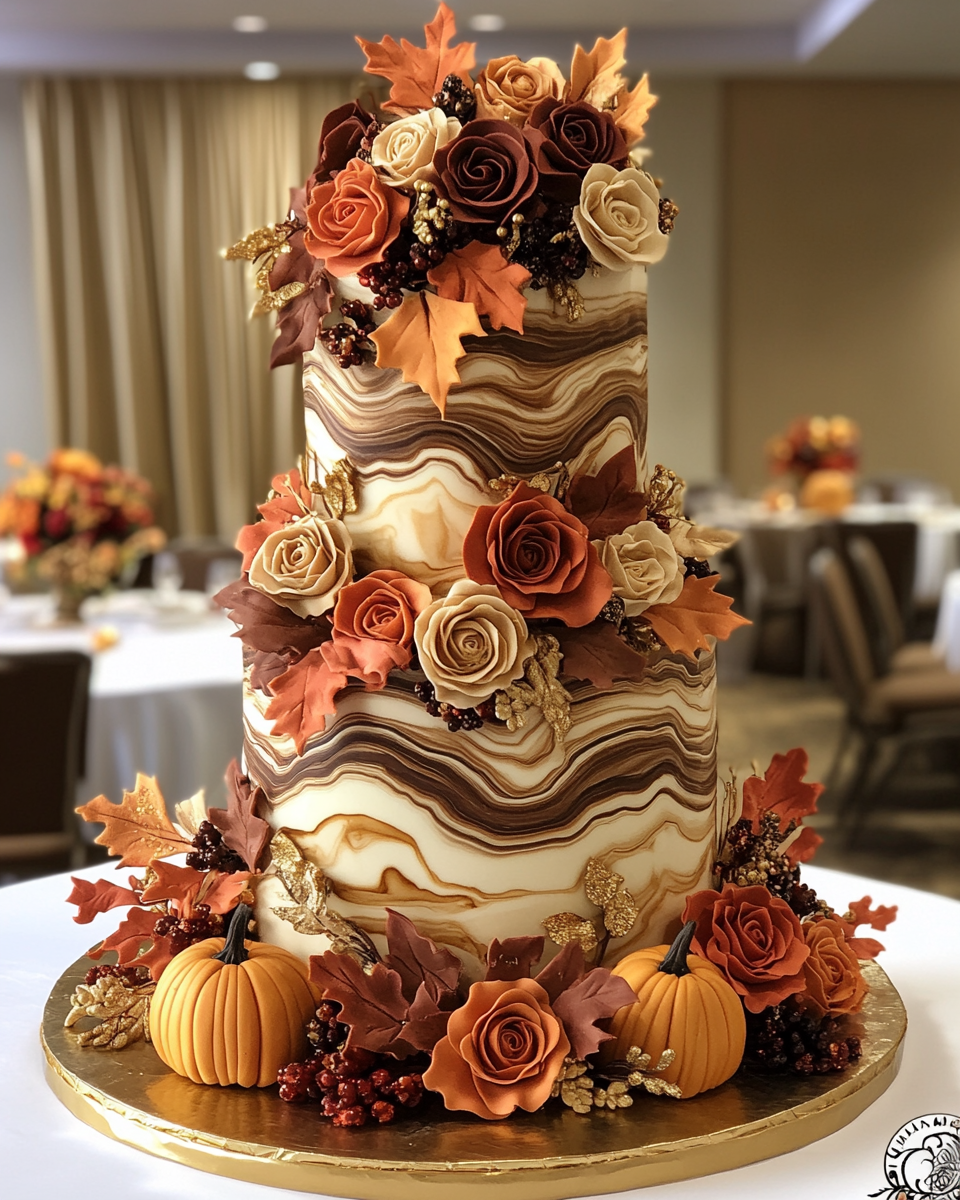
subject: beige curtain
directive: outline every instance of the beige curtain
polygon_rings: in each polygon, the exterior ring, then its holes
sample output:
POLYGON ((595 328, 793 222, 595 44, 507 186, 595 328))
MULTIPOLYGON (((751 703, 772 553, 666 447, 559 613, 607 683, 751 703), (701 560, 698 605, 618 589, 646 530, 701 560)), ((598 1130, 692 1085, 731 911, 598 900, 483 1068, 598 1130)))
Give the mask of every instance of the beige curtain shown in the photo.
POLYGON ((244 82, 37 79, 25 83, 24 99, 35 256, 51 431, 57 443, 80 446, 145 474, 157 489, 160 519, 170 533, 234 535, 266 491, 271 474, 293 463, 303 447, 303 422, 299 372, 294 366, 268 371, 273 316, 247 320, 256 293, 247 264, 223 261, 218 252, 250 230, 285 215, 289 186, 302 182, 315 160, 317 137, 325 113, 355 93, 346 78, 257 84, 244 82))

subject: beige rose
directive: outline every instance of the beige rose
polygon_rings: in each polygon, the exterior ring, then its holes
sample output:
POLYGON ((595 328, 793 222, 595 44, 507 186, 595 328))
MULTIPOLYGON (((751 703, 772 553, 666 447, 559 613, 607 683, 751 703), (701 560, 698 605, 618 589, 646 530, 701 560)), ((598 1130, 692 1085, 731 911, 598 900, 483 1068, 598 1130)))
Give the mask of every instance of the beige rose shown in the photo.
POLYGON ((651 178, 644 172, 631 166, 619 171, 607 164, 597 163, 590 167, 582 183, 579 202, 573 213, 573 219, 584 243, 597 262, 615 271, 624 271, 638 263, 655 263, 666 253, 668 237, 659 229, 659 193, 651 178))
POLYGON ((251 563, 249 570, 249 583, 301 617, 318 616, 333 608, 340 589, 353 578, 352 539, 340 520, 327 520, 315 514, 310 514, 283 526, 267 536, 251 563))
POLYGON ((498 689, 503 688, 522 676, 524 661, 535 653, 535 643, 522 616, 505 601, 496 587, 462 580, 454 584, 447 596, 432 603, 416 619, 414 635, 421 667, 434 688, 437 700, 461 708, 471 707, 486 700, 498 689))
POLYGON ((557 64, 548 58, 535 58, 523 63, 515 54, 490 60, 478 76, 475 88, 478 118, 503 119, 521 127, 537 103, 546 98, 561 99, 565 88, 565 80, 557 64))
POLYGON ((371 148, 371 161, 380 173, 384 182, 394 187, 413 187, 416 181, 433 179, 433 161, 436 150, 456 138, 461 130, 461 124, 456 118, 447 116, 441 109, 435 107, 400 119, 386 126, 376 137, 371 148))
POLYGON ((671 602, 678 597, 683 587, 684 575, 679 557, 670 537, 651 521, 642 521, 627 528, 624 532, 593 543, 598 551, 602 563, 612 578, 614 595, 623 599, 625 612, 629 616, 636 616, 652 605, 671 602))

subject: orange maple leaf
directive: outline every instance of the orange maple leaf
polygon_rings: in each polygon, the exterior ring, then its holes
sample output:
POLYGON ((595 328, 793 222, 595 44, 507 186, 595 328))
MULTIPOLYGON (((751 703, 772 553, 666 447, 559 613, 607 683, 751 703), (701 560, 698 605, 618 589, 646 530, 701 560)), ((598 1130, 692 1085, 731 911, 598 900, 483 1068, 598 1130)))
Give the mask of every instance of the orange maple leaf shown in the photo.
POLYGON ((648 77, 645 73, 635 87, 630 91, 625 85, 617 95, 615 107, 612 111, 616 123, 629 147, 643 138, 646 123, 651 109, 657 103, 658 97, 650 92, 648 77))
POLYGON ((441 3, 432 22, 425 26, 426 48, 417 47, 403 37, 399 44, 389 34, 379 42, 372 42, 357 36, 356 40, 367 57, 364 71, 390 80, 392 84, 389 100, 382 105, 386 109, 400 113, 413 113, 433 106, 433 97, 441 88, 444 79, 450 74, 458 75, 470 86, 469 70, 475 65, 475 43, 464 43, 451 47, 449 42, 456 32, 454 15, 445 3, 441 3))
POLYGON ((643 614, 659 638, 671 651, 694 658, 697 650, 709 649, 708 634, 725 641, 736 627, 750 623, 747 619, 730 611, 732 598, 713 592, 719 576, 713 575, 703 578, 691 576, 685 580, 680 596, 672 603, 651 606, 643 614))
POLYGON ((274 722, 273 733, 289 735, 293 739, 298 754, 302 755, 310 736, 325 729, 326 716, 335 714, 334 696, 347 684, 347 675, 331 670, 321 654, 321 646, 311 650, 285 672, 271 680, 269 687, 274 697, 266 709, 266 718, 274 722))
POLYGON ((120 804, 113 804, 106 796, 101 795, 75 810, 87 822, 103 822, 105 829, 95 839, 96 843, 107 847, 110 854, 121 855, 120 866, 144 867, 154 860, 191 850, 193 845, 178 833, 167 815, 165 803, 155 778, 138 773, 134 790, 130 792, 125 791, 120 804))
POLYGON ((625 49, 627 38, 627 29, 623 28, 611 39, 597 38, 592 50, 587 52, 578 43, 575 48, 571 67, 568 102, 584 101, 602 109, 625 87, 625 81, 620 72, 626 64, 625 49))
POLYGON ((416 382, 431 398, 443 416, 450 386, 461 381, 455 363, 466 353, 459 340, 466 335, 485 336, 475 305, 437 296, 429 292, 421 292, 404 298, 403 303, 370 337, 377 347, 376 365, 380 367, 394 367, 402 370, 404 382, 416 382))
POLYGON ((428 271, 427 277, 442 298, 473 304, 479 314, 488 317, 494 329, 498 330, 506 326, 523 334, 523 317, 527 301, 520 291, 531 279, 530 273, 520 265, 508 261, 497 246, 471 241, 466 247, 449 253, 438 266, 428 271))

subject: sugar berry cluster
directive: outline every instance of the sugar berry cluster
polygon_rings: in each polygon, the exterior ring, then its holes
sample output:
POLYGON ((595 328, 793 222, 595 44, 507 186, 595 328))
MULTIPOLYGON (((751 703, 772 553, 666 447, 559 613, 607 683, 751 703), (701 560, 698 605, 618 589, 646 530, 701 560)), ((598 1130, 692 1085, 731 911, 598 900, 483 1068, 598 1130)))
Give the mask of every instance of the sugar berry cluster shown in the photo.
POLYGON ((89 969, 86 973, 83 981, 85 985, 90 986, 96 983, 99 979, 107 977, 115 977, 128 986, 133 986, 146 982, 149 978, 149 973, 146 968, 133 966, 120 966, 116 964, 100 964, 89 969))
POLYGON ((361 301, 355 299, 342 302, 339 310, 343 320, 335 325, 322 330, 318 338, 325 350, 336 358, 340 367, 344 369, 362 364, 374 348, 368 337, 375 330, 375 324, 369 307, 361 301))
POLYGON ((715 869, 721 883, 732 883, 738 886, 763 885, 774 895, 783 900, 802 918, 816 912, 829 912, 829 906, 818 899, 814 890, 800 883, 800 867, 778 849, 795 827, 792 822, 783 829, 777 813, 769 812, 760 817, 760 831, 755 833, 750 820, 741 819, 731 826, 715 869))
POLYGON ((245 861, 224 843, 221 831, 207 820, 201 822, 192 841, 193 851, 186 856, 187 865, 199 871, 217 870, 223 873, 235 873, 246 869, 245 861))
POLYGON ((684 566, 684 577, 704 578, 713 576, 719 574, 710 565, 708 561, 703 559, 698 559, 694 557, 685 557, 682 559, 684 566))
POLYGON ((154 926, 153 937, 168 937, 171 952, 175 955, 194 943, 223 935, 223 919, 220 915, 211 913, 209 906, 204 904, 198 904, 193 906, 193 915, 189 917, 181 917, 172 913, 159 918, 154 926))
POLYGON ((495 704, 492 699, 472 708, 459 708, 437 700, 434 687, 429 681, 423 681, 414 685, 414 692, 418 700, 422 702, 428 715, 444 720, 451 732, 465 731, 470 732, 480 729, 486 722, 496 721, 495 704))
POLYGON ((439 92, 433 96, 433 104, 444 112, 446 116, 456 118, 463 124, 473 119, 476 115, 477 103, 475 94, 457 74, 449 74, 444 78, 439 92))
POLYGON ((843 1071, 849 1065, 861 1058, 862 1050, 860 1038, 845 1033, 841 1020, 828 1016, 820 1017, 789 1000, 755 1014, 747 1013, 747 1036, 745 1058, 762 1068, 772 1071, 788 1071, 805 1076, 843 1071))
POLYGON ((512 254, 512 261, 526 268, 531 274, 530 287, 536 290, 569 283, 580 278, 585 274, 589 264, 589 252, 580 238, 572 219, 573 208, 569 205, 557 203, 550 206, 545 214, 521 225, 519 244, 512 254))

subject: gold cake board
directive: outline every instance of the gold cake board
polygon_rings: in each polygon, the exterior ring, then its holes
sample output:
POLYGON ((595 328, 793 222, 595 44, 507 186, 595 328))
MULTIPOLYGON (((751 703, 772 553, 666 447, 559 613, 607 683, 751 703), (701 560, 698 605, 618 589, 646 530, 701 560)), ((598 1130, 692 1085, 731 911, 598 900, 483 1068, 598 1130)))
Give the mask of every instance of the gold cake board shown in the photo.
POLYGON ((684 1102, 638 1095, 632 1108, 578 1115, 558 1104, 497 1123, 448 1113, 433 1103, 392 1125, 340 1130, 319 1117, 317 1104, 283 1104, 275 1089, 198 1086, 168 1070, 148 1044, 139 1043, 115 1053, 80 1047, 63 1026, 71 994, 91 963, 83 958, 62 975, 46 1004, 41 1032, 48 1083, 70 1111, 92 1128, 130 1146, 201 1170, 268 1186, 367 1200, 475 1197, 495 1180, 498 1200, 546 1200, 602 1194, 703 1176, 780 1155, 823 1138, 851 1122, 885 1091, 898 1072, 907 1017, 896 989, 876 963, 864 966, 870 989, 862 1014, 864 1054, 859 1062, 842 1074, 801 1077, 741 1072, 721 1088, 684 1102))

